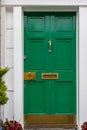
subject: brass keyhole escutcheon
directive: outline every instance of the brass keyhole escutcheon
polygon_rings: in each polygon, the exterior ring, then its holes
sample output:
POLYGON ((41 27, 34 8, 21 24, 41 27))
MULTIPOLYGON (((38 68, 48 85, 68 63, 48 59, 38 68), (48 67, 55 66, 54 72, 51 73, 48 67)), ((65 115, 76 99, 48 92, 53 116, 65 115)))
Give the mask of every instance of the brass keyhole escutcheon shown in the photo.
POLYGON ((32 73, 30 71, 28 74, 29 77, 32 77, 32 73))
POLYGON ((31 81, 33 77, 32 78, 32 73, 30 72, 29 71, 28 75, 30 79, 31 81))

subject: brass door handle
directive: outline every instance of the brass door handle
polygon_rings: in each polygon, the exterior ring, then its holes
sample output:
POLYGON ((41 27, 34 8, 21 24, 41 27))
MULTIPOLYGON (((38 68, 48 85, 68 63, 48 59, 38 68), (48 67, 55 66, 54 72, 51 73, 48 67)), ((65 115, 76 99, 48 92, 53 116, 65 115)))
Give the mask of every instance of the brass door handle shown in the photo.
POLYGON ((50 39, 48 42, 49 46, 49 48, 48 52, 51 53, 52 51, 52 41, 50 39))

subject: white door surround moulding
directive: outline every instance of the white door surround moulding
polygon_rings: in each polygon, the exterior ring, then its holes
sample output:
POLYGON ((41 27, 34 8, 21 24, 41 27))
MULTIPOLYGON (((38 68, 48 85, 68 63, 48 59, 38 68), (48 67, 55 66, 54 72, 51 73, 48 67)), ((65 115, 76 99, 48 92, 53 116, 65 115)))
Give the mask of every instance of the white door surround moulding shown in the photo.
MULTIPOLYGON (((14 18, 14 114, 17 120, 19 120, 17 119, 21 120, 21 122, 24 126, 23 121, 24 123, 23 116, 23 89, 24 85, 23 80, 23 69, 24 71, 23 66, 23 48, 24 50, 23 45, 24 44, 23 41, 24 41, 23 36, 23 11, 25 11, 25 7, 22 9, 22 7, 15 7, 13 8, 14 18), (18 21, 17 19, 18 17, 18 21)), ((77 48, 77 62, 76 60, 77 64, 77 120, 79 125, 79 119, 78 121, 79 113, 78 107, 79 109, 78 102, 78 92, 79 94, 78 89, 78 72, 79 74, 78 65, 79 60, 78 57, 79 59, 78 52, 79 52, 77 48)), ((77 10, 73 10, 74 12, 76 12, 76 17, 77 21, 77 32, 76 47, 78 48, 78 22, 79 24, 78 19, 78 10, 77 13, 76 11, 77 10)), ((40 11, 39 7, 37 10, 33 8, 32 10, 29 9, 29 10, 26 9, 26 11, 35 11, 40 11)), ((47 9, 47 5, 44 9, 43 12, 45 9, 46 7, 47 9)), ((68 10, 66 10, 65 8, 65 11, 70 11, 68 10)), ((62 11, 60 10, 55 10, 58 11, 62 11)), ((51 11, 53 10, 49 10, 47 11, 51 11)), ((63 12, 64 10, 64 9, 62 10, 63 12)), ((71 10, 72 11, 72 8, 71 10)))
POLYGON ((24 81, 23 76, 23 42, 24 38, 23 37, 23 16, 22 7, 14 7, 13 10, 13 15, 14 23, 13 21, 14 31, 14 37, 13 35, 14 39, 14 112, 15 120, 19 121, 17 120, 19 120, 22 125, 23 123, 23 86, 24 88, 23 83, 23 79, 24 81))
POLYGON ((1 0, 2 5, 8 5, 21 6, 30 6, 28 5, 32 6, 37 5, 41 6, 42 5, 46 6, 50 5, 59 6, 86 6, 87 4, 87 0, 42 0, 44 1, 38 0, 1 0))
POLYGON ((87 57, 87 27, 86 29, 87 22, 87 18, 86 13, 87 15, 87 8, 80 7, 79 10, 79 60, 80 58, 79 63, 79 114, 80 112, 79 116, 80 124, 86 121, 87 121, 87 115, 86 117, 87 109, 87 101, 86 103, 87 95, 87 72, 86 74, 87 70, 87 59, 86 61, 87 57))

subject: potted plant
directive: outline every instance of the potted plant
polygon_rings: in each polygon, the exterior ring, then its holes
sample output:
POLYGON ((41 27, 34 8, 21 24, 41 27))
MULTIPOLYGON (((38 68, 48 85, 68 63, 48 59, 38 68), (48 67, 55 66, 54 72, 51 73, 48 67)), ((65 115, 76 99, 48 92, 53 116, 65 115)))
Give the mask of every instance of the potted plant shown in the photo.
POLYGON ((87 130, 87 122, 84 122, 81 127, 82 129, 83 130, 87 130))
POLYGON ((7 90, 7 87, 4 80, 3 81, 3 77, 9 70, 9 68, 7 67, 5 68, 0 68, 0 105, 2 105, 6 104, 8 100, 7 93, 6 94, 7 90))
MULTIPOLYGON (((4 80, 3 81, 3 77, 9 70, 9 68, 8 67, 4 68, 0 68, 0 109, 2 104, 3 105, 6 104, 8 100, 7 93, 6 94, 7 90, 7 87, 4 80)), ((2 120, 0 118, 0 127, 2 124, 2 120)), ((0 128, 1 130, 1 126, 0 128)))
POLYGON ((5 119, 7 120, 3 123, 2 130, 23 130, 22 127, 22 125, 18 122, 15 120, 11 120, 5 119))

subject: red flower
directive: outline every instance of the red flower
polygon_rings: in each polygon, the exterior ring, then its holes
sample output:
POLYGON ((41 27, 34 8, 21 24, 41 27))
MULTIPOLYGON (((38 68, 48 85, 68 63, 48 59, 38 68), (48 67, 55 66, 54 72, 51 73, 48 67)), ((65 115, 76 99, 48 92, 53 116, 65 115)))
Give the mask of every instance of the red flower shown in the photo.
POLYGON ((23 130, 21 124, 18 122, 14 120, 7 121, 9 120, 7 118, 4 124, 3 123, 3 128, 6 130, 23 130))
POLYGON ((87 130, 87 122, 84 122, 81 127, 82 127, 82 130, 87 130))

